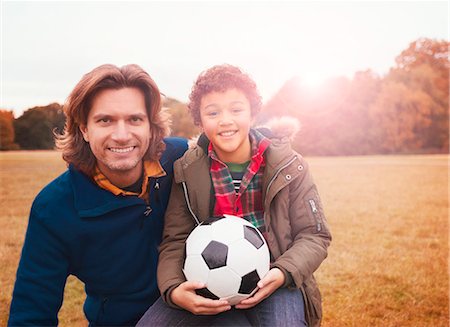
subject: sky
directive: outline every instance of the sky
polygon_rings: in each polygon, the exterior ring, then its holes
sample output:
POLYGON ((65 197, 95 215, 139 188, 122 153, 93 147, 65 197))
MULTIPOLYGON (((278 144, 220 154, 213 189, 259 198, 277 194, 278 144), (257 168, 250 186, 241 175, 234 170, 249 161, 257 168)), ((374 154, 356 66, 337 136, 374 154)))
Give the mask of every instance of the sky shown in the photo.
POLYGON ((200 72, 214 65, 227 63, 239 66, 253 78, 258 86, 264 102, 269 100, 288 79, 298 76, 305 85, 316 86, 328 78, 340 76, 352 77, 355 72, 370 69, 382 76, 395 64, 395 58, 414 41, 421 37, 449 41, 449 1, 207 1, 27 1, 0 1, 1 16, 0 97, 0 108, 14 111, 16 118, 29 108, 56 102, 63 104, 70 92, 83 75, 99 65, 108 63, 120 66, 132 63, 138 64, 150 74, 165 95, 186 102, 193 83, 200 72))

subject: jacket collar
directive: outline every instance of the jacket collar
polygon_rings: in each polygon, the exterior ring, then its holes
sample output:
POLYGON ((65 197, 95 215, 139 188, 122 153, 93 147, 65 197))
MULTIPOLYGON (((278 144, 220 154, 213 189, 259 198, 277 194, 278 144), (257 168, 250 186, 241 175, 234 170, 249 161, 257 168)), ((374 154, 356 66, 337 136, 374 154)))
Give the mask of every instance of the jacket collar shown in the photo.
POLYGON ((117 209, 134 205, 141 204, 145 201, 135 196, 117 196, 112 193, 111 192, 101 188, 90 178, 70 165, 69 168, 69 174, 71 179, 74 197, 74 205, 80 217, 94 217, 102 215, 117 209))

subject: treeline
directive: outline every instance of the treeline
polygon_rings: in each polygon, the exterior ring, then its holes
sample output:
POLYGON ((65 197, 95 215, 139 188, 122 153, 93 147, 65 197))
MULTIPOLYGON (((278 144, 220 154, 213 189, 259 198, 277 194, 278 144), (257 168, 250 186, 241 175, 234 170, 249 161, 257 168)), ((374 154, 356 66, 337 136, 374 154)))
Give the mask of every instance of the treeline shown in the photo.
POLYGON ((385 77, 381 77, 370 71, 357 72, 352 79, 338 78, 329 81, 319 89, 303 87, 299 78, 290 79, 266 104, 261 115, 261 122, 274 116, 287 115, 297 117, 303 127, 294 142, 297 150, 306 155, 349 155, 399 153, 449 153, 449 42, 423 38, 411 43, 395 60, 396 64, 385 77))
MULTIPOLYGON (((65 116, 62 105, 57 103, 53 103, 46 106, 42 106, 34 107, 25 111, 19 118, 15 119, 12 111, 0 110, 0 150, 27 150, 52 149, 55 147, 54 134, 62 134, 65 122, 65 116)), ((189 138, 198 133, 199 129, 195 127, 188 113, 186 104, 180 102, 171 98, 165 98, 162 106, 168 111, 171 118, 171 125, 172 135, 189 138)))
MULTIPOLYGON (((320 88, 312 89, 302 85, 300 77, 295 77, 285 83, 281 88, 264 106, 256 123, 261 124, 272 118, 282 116, 292 116, 300 121, 302 128, 294 141, 294 147, 304 155, 353 155, 399 153, 403 154, 416 153, 449 153, 449 42, 422 38, 411 43, 408 48, 401 52, 395 60, 395 66, 384 76, 380 76, 369 70, 355 73, 352 79, 341 77, 330 80, 320 88)), ((53 131, 61 133, 65 120, 61 105, 54 103, 44 107, 35 107, 25 111, 23 115, 16 119, 10 111, 0 110, 0 150, 23 149, 52 149, 54 145, 53 131)), ((163 103, 172 115, 172 134, 188 138, 198 133, 199 129, 194 126, 188 113, 186 104, 167 97, 163 103)))
POLYGON ((46 106, 39 107, 34 107, 25 111, 19 118, 14 119, 12 111, 0 110, 0 150, 15 150, 22 149, 26 150, 41 149, 50 149, 54 148, 54 136, 53 131, 60 134, 63 130, 65 122, 65 116, 61 105, 57 103, 53 103, 46 106))

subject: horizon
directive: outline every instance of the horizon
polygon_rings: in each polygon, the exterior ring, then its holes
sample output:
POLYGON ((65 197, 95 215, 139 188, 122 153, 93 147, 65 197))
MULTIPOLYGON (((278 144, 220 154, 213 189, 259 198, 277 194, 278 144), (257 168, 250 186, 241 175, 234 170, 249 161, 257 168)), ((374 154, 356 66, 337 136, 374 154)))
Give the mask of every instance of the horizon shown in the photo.
POLYGON ((422 37, 448 41, 448 1, 418 1, 356 2, 340 1, 324 2, 302 1, 277 2, 243 1, 229 2, 155 1, 133 2, 19 2, 5 1, 0 4, 2 23, 0 108, 13 111, 16 118, 27 109, 37 106, 45 106, 53 102, 63 104, 72 89, 84 74, 101 64, 110 63, 120 66, 130 63, 137 63, 149 73, 166 96, 185 103, 193 82, 200 72, 216 64, 227 63, 239 66, 255 80, 265 103, 290 79, 298 76, 305 87, 317 88, 327 79, 341 77, 353 78, 356 72, 369 69, 383 77, 395 64, 395 58, 413 42, 422 37))

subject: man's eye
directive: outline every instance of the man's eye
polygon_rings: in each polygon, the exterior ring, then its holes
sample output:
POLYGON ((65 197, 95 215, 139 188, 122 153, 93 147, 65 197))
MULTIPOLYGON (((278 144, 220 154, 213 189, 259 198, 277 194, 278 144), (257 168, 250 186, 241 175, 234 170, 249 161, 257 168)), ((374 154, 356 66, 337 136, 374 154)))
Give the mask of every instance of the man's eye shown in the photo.
POLYGON ((109 118, 100 118, 98 121, 98 122, 103 123, 107 123, 111 122, 111 119, 109 118))
POLYGON ((135 122, 139 122, 144 120, 140 117, 133 117, 132 116, 131 121, 135 122))

